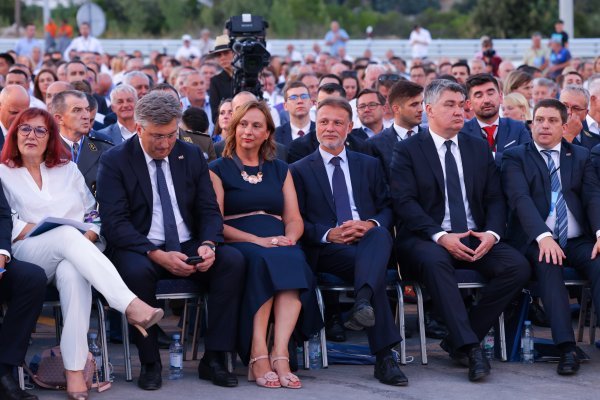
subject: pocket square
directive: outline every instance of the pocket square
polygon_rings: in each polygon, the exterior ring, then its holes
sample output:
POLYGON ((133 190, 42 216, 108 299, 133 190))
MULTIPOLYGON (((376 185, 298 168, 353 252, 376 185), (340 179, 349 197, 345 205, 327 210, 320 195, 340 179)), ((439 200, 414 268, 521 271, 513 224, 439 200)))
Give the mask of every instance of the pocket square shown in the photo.
POLYGON ((514 140, 510 142, 505 145, 504 148, 506 148, 515 143, 517 141, 515 140, 514 140))

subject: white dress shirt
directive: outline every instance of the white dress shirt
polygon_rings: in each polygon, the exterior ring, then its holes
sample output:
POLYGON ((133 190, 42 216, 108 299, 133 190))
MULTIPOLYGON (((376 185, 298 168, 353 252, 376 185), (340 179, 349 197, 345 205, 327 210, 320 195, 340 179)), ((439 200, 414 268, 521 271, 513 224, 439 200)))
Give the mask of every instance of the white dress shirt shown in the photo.
MULTIPOLYGON (((40 189, 29 172, 25 167, 15 168, 10 168, 4 164, 0 165, 0 178, 3 183, 4 192, 8 202, 13 211, 13 225, 12 236, 13 240, 19 235, 28 223, 36 224, 48 217, 64 218, 82 222, 87 214, 95 209, 96 201, 85 183, 84 178, 75 163, 71 162, 65 165, 49 168, 43 163, 39 166, 42 178, 42 188, 40 189)), ((89 229, 99 235, 100 227, 93 223, 89 223, 89 229)))
POLYGON ((6 138, 6 136, 8 132, 7 128, 5 127, 1 121, 0 122, 0 128, 4 137, 6 138))
POLYGON ((117 122, 117 123, 121 133, 121 135, 124 141, 125 141, 134 136, 134 135, 138 133, 135 131, 133 132, 129 131, 127 127, 126 127, 118 121, 117 122))
POLYGON ((65 50, 63 54, 65 59, 70 62, 69 53, 70 51, 74 50, 78 52, 96 52, 100 54, 104 53, 102 46, 99 40, 91 36, 86 37, 80 36, 74 39, 73 39, 69 46, 65 50))
MULTIPOLYGON (((156 165, 153 158, 145 152, 146 151, 142 148, 149 172, 151 182, 153 205, 151 226, 147 238, 155 245, 160 246, 165 243, 164 223, 161 203, 157 185, 157 174, 156 165)), ((172 203, 180 244, 191 239, 191 234, 181 215, 178 204, 172 177, 169 165, 168 157, 163 160, 162 167, 165 177, 169 194, 172 203)))
MULTIPOLYGON (((393 127, 393 128, 396 133, 398 141, 405 140, 408 138, 408 130, 405 128, 398 125, 394 122, 393 127)), ((418 126, 416 126, 412 128, 411 129, 413 133, 411 134, 413 135, 418 133, 418 126)))
MULTIPOLYGON (((448 139, 442 137, 429 129, 441 164, 445 183, 446 180, 445 157, 447 149, 445 142, 448 140, 452 140, 451 152, 455 159, 457 166, 467 221, 467 226, 469 230, 478 230, 471 212, 466 190, 464 179, 464 173, 461 156, 458 144, 458 136, 448 139)), ((443 221, 441 227, 443 231, 437 233, 432 236, 432 241, 437 242, 441 236, 445 235, 447 232, 452 231, 448 198, 447 187, 444 183, 445 199, 445 212, 443 221)), ((492 231, 486 231, 495 237, 497 243, 500 239, 498 234, 492 231)))
MULTIPOLYGON (((582 231, 580 226, 569 209, 565 198, 565 204, 567 211, 567 215, 568 227, 567 236, 569 239, 581 236, 582 231)), ((555 239, 558 239, 558 232, 554 233, 554 229, 556 228, 556 208, 553 213, 549 214, 545 222, 550 232, 545 232, 539 235, 535 240, 539 243, 541 239, 551 236, 555 239)), ((552 153, 552 157, 556 170, 554 173, 557 174, 562 186, 562 180, 560 172, 560 162, 561 142, 551 149, 556 151, 552 153)), ((546 165, 548 164, 548 157, 543 153, 541 153, 542 150, 546 150, 534 142, 535 147, 539 152, 546 165)))
POLYGON ((484 128, 490 126, 494 126, 494 124, 496 128, 494 132, 494 138, 496 138, 498 133, 499 127, 499 121, 500 117, 498 117, 495 121, 490 124, 485 123, 481 121, 478 119, 476 119, 481 129, 481 133, 487 137, 487 132, 485 132, 484 128))
POLYGON ((589 114, 586 116, 586 120, 588 127, 589 132, 596 135, 600 135, 600 127, 599 122, 595 121, 589 114))
POLYGON ((428 47, 432 40, 430 33, 427 29, 421 27, 418 32, 415 30, 412 31, 409 37, 409 42, 412 48, 412 58, 424 58, 428 56, 428 47), (422 42, 417 44, 416 41, 422 42))
POLYGON ((294 126, 290 121, 291 134, 292 140, 298 139, 300 137, 298 133, 301 129, 304 133, 304 135, 308 134, 310 130, 311 121, 309 120, 307 124, 303 127, 297 128, 299 127, 294 126))
POLYGON ((46 104, 34 96, 32 94, 30 97, 30 108, 37 108, 45 110, 47 110, 47 108, 46 104))
MULTIPOLYGON (((72 161, 76 163, 77 165, 78 158, 77 156, 77 160, 74 156, 73 147, 74 142, 69 139, 65 137, 61 132, 60 135, 63 141, 68 144, 69 147, 71 151, 72 161)), ((82 136, 78 142, 79 143, 78 157, 80 153, 81 153, 84 137, 82 136)))

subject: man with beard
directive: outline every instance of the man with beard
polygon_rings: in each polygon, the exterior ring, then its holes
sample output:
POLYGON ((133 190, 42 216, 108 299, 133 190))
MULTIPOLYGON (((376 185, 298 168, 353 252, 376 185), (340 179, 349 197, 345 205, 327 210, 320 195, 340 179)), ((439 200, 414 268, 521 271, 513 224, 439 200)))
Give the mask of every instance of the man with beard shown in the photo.
POLYGON ((465 122, 462 132, 475 137, 482 138, 488 142, 490 149, 494 152, 497 165, 500 165, 503 151, 508 148, 530 142, 531 136, 524 123, 507 118, 500 118, 499 113, 502 97, 497 80, 491 74, 477 74, 469 77, 466 81, 466 85, 468 100, 475 114, 475 118, 465 122))

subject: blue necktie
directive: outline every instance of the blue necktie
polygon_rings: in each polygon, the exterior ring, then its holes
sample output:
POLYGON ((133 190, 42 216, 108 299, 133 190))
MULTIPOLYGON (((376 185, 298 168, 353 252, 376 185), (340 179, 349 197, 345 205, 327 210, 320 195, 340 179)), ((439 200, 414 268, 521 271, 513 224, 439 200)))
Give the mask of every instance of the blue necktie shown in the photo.
POLYGON ((446 187, 447 191, 452 233, 463 233, 468 231, 467 219, 466 214, 462 191, 460 183, 460 179, 456 161, 451 151, 451 147, 453 143, 450 139, 444 143, 447 148, 445 155, 446 187))
POLYGON ((558 238, 559 244, 562 248, 566 248, 568 237, 568 223, 566 202, 565 201, 562 194, 561 184, 555 164, 552 157, 552 153, 557 151, 555 150, 542 150, 541 152, 548 158, 547 165, 549 170, 551 183, 551 191, 557 193, 557 197, 555 206, 556 216, 555 227, 554 232, 558 238))
POLYGON ((353 219, 350 204, 347 186, 344 173, 340 165, 341 157, 333 157, 330 162, 334 166, 334 170, 332 178, 332 188, 337 218, 338 225, 342 225, 346 221, 353 219))
POLYGON ((157 187, 161 204, 163 219, 163 226, 165 238, 165 251, 181 251, 181 249, 173 207, 166 180, 162 167, 163 160, 155 159, 154 162, 156 166, 157 187))

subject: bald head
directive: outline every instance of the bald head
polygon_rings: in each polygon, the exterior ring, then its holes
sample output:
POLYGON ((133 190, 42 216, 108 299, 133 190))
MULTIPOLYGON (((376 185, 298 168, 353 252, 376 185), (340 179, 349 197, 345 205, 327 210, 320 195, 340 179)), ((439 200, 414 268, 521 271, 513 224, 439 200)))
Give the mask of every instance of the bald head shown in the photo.
POLYGON ((7 85, 0 93, 0 121, 7 130, 13 121, 20 112, 29 108, 30 99, 26 90, 21 85, 7 85))
POLYGON ((49 108, 53 98, 57 94, 69 90, 73 90, 74 88, 70 83, 62 81, 56 81, 49 86, 46 92, 46 96, 45 101, 47 107, 49 108))
POLYGON ((236 109, 250 101, 256 101, 257 99, 255 95, 251 93, 246 91, 242 91, 235 95, 232 100, 232 108, 235 113, 236 109))

